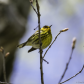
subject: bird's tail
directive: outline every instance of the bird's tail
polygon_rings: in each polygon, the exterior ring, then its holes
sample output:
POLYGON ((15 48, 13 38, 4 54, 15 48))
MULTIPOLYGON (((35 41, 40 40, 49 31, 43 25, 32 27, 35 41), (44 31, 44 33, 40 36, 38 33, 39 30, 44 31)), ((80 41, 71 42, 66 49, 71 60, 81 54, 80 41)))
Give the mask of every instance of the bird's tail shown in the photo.
POLYGON ((21 48, 25 46, 26 45, 26 41, 25 43, 19 44, 17 47, 21 48))
POLYGON ((32 47, 29 51, 28 49, 28 53, 37 49, 37 48, 32 47))

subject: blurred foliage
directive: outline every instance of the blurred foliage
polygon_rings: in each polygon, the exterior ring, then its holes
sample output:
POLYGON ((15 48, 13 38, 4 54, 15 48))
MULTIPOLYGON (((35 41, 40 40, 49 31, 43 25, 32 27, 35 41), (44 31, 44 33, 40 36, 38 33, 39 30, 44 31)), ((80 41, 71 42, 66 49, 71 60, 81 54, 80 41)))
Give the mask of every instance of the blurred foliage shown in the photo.
MULTIPOLYGON (((6 56, 6 69, 7 79, 8 79, 12 70, 13 66, 13 62, 15 57, 14 55, 18 44, 20 39, 23 35, 26 29, 25 26, 26 28, 27 19, 27 15, 28 17, 30 7, 29 2, 28 0, 0 0, 0 46, 3 46, 5 50, 5 52, 8 52, 9 50, 10 54, 7 58, 6 56)), ((5 81, 3 80, 2 63, 3 63, 2 60, 2 55, 0 52, 0 81, 5 81)))

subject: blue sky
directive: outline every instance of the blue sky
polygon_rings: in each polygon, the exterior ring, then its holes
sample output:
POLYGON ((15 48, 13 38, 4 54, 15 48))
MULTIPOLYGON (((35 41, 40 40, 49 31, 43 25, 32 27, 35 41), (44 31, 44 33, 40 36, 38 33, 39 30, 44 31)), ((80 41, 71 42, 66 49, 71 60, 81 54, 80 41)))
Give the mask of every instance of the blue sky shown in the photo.
MULTIPOLYGON (((40 4, 41 22, 41 27, 45 25, 53 25, 51 28, 53 38, 52 41, 59 32, 60 30, 65 28, 69 28, 69 30, 60 34, 55 42, 49 50, 45 57, 45 58, 49 63, 50 64, 45 64, 47 63, 43 62, 44 82, 46 84, 57 84, 63 72, 70 55, 71 51, 71 46, 73 37, 76 37, 77 39, 76 46, 74 50, 72 59, 70 63, 67 71, 63 80, 63 81, 74 75, 79 71, 80 71, 84 63, 84 26, 84 1, 82 0, 41 0, 39 4, 40 4)), ((16 54, 16 59, 14 63, 13 71, 11 75, 10 82, 12 82, 14 84, 39 84, 41 83, 40 74, 40 61, 39 50, 34 51, 30 53, 28 53, 28 51, 31 47, 29 46, 27 46, 21 49, 17 49, 16 54)), ((20 41, 20 43, 22 43, 26 41, 35 31, 34 28, 37 27, 38 23, 37 20, 37 16, 31 7, 30 15, 28 17, 27 29, 25 34, 23 37, 20 41)), ((83 70, 80 74, 71 80, 65 83, 66 84, 76 84, 80 82, 84 82, 84 72, 83 70)), ((45 52, 47 48, 43 50, 43 54, 45 52)), ((34 5, 35 7, 35 2, 34 5)))

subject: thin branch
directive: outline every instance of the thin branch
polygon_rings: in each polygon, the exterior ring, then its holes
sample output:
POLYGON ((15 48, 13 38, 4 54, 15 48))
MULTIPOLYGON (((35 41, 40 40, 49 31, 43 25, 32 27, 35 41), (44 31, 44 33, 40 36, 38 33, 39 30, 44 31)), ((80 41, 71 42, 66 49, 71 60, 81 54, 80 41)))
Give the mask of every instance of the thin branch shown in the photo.
POLYGON ((0 84, 11 84, 13 83, 1 82, 0 80, 0 84))
POLYGON ((6 75, 5 63, 5 53, 3 51, 3 71, 4 77, 4 81, 7 82, 6 75))
POLYGON ((39 47, 40 53, 40 67, 41 79, 41 84, 44 84, 43 73, 43 69, 42 62, 43 64, 42 53, 42 49, 41 45, 42 47, 41 43, 40 30, 40 10, 39 12, 40 8, 39 5, 38 0, 36 0, 36 5, 38 13, 38 21, 39 33, 39 43, 40 49, 39 47))
POLYGON ((59 84, 61 82, 64 77, 67 70, 70 62, 72 58, 72 54, 75 47, 76 39, 77 38, 73 38, 72 48, 70 56, 65 68, 65 69, 58 83, 59 84))
MULTIPOLYGON (((39 11, 39 14, 34 7, 32 4, 33 2, 33 0, 31 0, 29 1, 33 9, 36 13, 38 17, 39 19, 41 15, 39 11)), ((40 27, 40 19, 37 20, 39 20, 38 25, 34 30, 38 27, 39 29, 40 27)), ((48 65, 50 63, 44 59, 42 59, 46 62, 47 62, 48 65)), ((38 9, 37 10, 39 10, 39 6, 38 9)), ((36 6, 37 6, 37 5, 36 4, 36 6)))
POLYGON ((65 70, 64 71, 58 83, 59 84, 62 80, 63 79, 68 68, 68 66, 72 57, 73 50, 72 48, 71 54, 67 63, 66 64, 65 70))
POLYGON ((0 84, 1 83, 9 84, 7 82, 6 74, 5 61, 5 56, 6 58, 9 54, 9 52, 6 53, 6 55, 3 47, 1 47, 0 50, 1 54, 2 52, 3 58, 3 72, 4 78, 4 82, 1 82, 0 80, 0 84))
POLYGON ((1 82, 0 80, 0 84, 6 84, 8 82, 1 82))
POLYGON ((75 77, 83 71, 84 67, 84 64, 82 68, 77 74, 76 74, 68 79, 58 84, 61 84, 66 82, 75 77))
POLYGON ((37 27, 33 29, 35 30, 39 27, 37 26, 37 27))
POLYGON ((68 28, 64 28, 66 29, 60 30, 60 31, 57 35, 54 40, 49 46, 45 53, 44 54, 43 58, 44 58, 46 54, 53 44, 57 38, 59 34, 60 36, 61 32, 64 32, 68 30, 68 28))
POLYGON ((49 62, 42 58, 48 65, 49 63, 49 62))
POLYGON ((54 41, 50 44, 43 57, 44 58, 46 54, 51 47, 52 45, 55 41, 58 36, 61 32, 60 31, 56 37, 55 37, 54 41))
POLYGON ((34 7, 30 1, 30 3, 33 9, 36 13, 38 16, 38 13, 34 7))
POLYGON ((5 64, 5 55, 4 48, 2 46, 0 49, 1 54, 2 52, 3 58, 3 69, 4 81, 7 82, 6 75, 5 64))

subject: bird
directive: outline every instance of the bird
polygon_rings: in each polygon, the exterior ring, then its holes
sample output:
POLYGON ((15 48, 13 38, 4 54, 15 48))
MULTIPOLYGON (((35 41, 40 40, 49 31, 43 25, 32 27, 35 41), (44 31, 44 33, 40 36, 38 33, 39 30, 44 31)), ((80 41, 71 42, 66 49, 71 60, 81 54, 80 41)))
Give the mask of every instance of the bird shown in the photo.
MULTIPOLYGON (((49 46, 52 40, 51 26, 53 25, 47 26, 49 25, 44 25, 46 26, 43 26, 40 30, 41 44, 41 48, 44 49, 49 46)), ((39 30, 37 30, 33 35, 29 37, 29 39, 25 42, 21 44, 20 44, 16 47, 21 48, 23 48, 25 46, 32 46, 31 49, 28 50, 28 53, 35 50, 40 48, 39 41, 39 30)))

